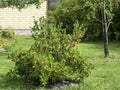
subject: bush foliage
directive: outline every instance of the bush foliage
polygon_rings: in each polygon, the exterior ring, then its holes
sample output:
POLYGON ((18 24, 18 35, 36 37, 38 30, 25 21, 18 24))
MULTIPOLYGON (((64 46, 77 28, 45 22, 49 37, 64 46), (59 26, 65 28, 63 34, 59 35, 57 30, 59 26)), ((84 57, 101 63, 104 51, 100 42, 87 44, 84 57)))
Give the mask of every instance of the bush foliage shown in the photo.
POLYGON ((0 26, 0 47, 2 47, 6 46, 9 42, 14 36, 14 33, 12 28, 10 27, 6 28, 6 30, 3 30, 0 26))
POLYGON ((0 33, 0 35, 2 38, 11 39, 14 37, 14 33, 12 28, 11 27, 7 27, 6 30, 2 30, 0 33))
POLYGON ((74 49, 75 45, 78 43, 79 43, 80 38, 82 37, 84 33, 83 32, 79 26, 78 22, 77 21, 74 25, 74 30, 73 34, 66 34, 65 30, 61 29, 61 26, 56 25, 52 19, 51 21, 43 19, 42 17, 39 21, 35 21, 35 24, 32 29, 33 31, 33 35, 32 35, 35 41, 34 43, 28 51, 24 51, 16 53, 17 52, 13 52, 10 56, 15 63, 15 67, 14 70, 9 73, 10 76, 19 76, 23 78, 28 82, 29 82, 34 85, 44 85, 44 86, 52 84, 59 82, 61 82, 65 80, 75 82, 82 82, 83 79, 89 75, 89 70, 90 72, 91 65, 86 62, 80 55, 79 52, 74 49), (82 32, 77 32, 80 31, 82 32))
POLYGON ((8 40, 6 39, 4 39, 0 37, 0 48, 1 48, 7 45, 8 44, 8 40))

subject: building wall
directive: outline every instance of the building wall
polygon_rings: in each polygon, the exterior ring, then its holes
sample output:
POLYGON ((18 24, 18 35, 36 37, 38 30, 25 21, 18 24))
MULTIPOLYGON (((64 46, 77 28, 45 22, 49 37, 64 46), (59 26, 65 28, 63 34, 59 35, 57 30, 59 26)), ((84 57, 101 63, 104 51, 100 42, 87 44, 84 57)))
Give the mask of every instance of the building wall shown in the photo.
POLYGON ((43 2, 45 3, 42 3, 41 7, 37 9, 36 8, 35 6, 32 6, 25 9, 23 9, 20 11, 17 9, 8 8, 4 8, 0 9, 0 26, 3 28, 12 27, 14 29, 30 29, 30 27, 34 25, 33 21, 34 21, 33 15, 35 18, 35 19, 39 19, 40 17, 45 16, 46 18, 47 8, 47 2, 43 2))

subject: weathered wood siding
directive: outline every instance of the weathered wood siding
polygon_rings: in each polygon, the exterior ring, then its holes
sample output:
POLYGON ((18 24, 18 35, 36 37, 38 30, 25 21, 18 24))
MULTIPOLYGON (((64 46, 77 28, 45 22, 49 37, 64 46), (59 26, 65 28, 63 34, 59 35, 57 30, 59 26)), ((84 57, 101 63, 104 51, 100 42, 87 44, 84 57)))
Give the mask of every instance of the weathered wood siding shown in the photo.
POLYGON ((47 17, 46 16, 47 10, 47 4, 45 1, 41 6, 41 8, 36 9, 36 7, 34 6, 28 7, 30 8, 22 9, 20 12, 18 9, 6 8, 0 9, 0 26, 3 28, 9 27, 9 26, 15 29, 30 29, 31 26, 33 26, 33 21, 34 21, 33 17, 34 15, 35 19, 37 19, 43 16, 47 17))

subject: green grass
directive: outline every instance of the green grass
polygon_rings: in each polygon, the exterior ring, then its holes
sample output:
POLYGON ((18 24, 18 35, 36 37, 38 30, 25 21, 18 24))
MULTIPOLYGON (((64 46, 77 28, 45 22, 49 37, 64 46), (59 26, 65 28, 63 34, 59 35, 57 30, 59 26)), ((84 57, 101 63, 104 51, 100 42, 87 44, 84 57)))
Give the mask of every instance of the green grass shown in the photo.
POLYGON ((120 90, 120 84, 119 86, 120 80, 120 67, 119 69, 120 63, 120 43, 118 42, 113 42, 109 43, 110 56, 108 58, 104 58, 103 47, 102 43, 98 42, 99 43, 81 43, 78 47, 78 49, 82 51, 83 56, 85 56, 89 59, 89 63, 90 61, 94 66, 95 68, 91 71, 91 75, 87 78, 85 79, 84 84, 81 85, 81 89, 84 90, 120 90))
POLYGON ((26 88, 23 81, 19 79, 11 80, 7 79, 6 76, 9 71, 14 68, 14 63, 10 60, 7 58, 9 52, 16 50, 20 51, 21 50, 28 50, 33 42, 33 40, 31 36, 26 36, 22 35, 24 36, 15 36, 15 37, 10 44, 6 47, 5 47, 7 51, 5 52, 0 52, 0 90, 26 90, 26 88))
POLYGON ((19 50, 27 50, 32 46, 30 45, 34 42, 33 41, 32 37, 28 35, 29 36, 23 35, 18 35, 20 36, 15 36, 15 37, 10 44, 6 47, 5 47, 10 53, 10 51, 19 50))
MULTIPOLYGON (((81 43, 76 47, 78 51, 79 50, 81 55, 86 58, 88 62, 92 63, 94 65, 94 69, 90 71, 92 72, 88 78, 85 78, 84 83, 82 84, 78 87, 70 87, 62 88, 62 90, 120 90, 120 84, 119 86, 120 80, 120 67, 119 69, 120 63, 120 42, 111 42, 109 45, 110 53, 110 57, 106 58, 104 58, 103 47, 103 43, 101 42, 83 42, 85 43, 81 43)), ((30 90, 30 88, 32 88, 31 90, 35 89, 36 90, 45 90, 42 88, 36 88, 29 86, 26 87, 24 82, 23 81, 19 79, 15 80, 7 80, 6 77, 7 71, 8 73, 10 69, 13 69, 14 65, 14 63, 8 59, 7 58, 7 53, 8 53, 15 50, 28 50, 33 42, 33 39, 29 36, 16 36, 15 38, 10 45, 5 48, 9 51, 4 53, 0 52, 0 90, 30 90)))

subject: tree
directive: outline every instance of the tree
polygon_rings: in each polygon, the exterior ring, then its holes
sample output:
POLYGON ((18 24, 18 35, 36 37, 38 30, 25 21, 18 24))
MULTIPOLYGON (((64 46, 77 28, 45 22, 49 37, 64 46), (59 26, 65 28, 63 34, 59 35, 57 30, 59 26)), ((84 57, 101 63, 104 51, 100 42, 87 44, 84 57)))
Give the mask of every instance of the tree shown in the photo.
POLYGON ((96 5, 95 9, 96 7, 96 11, 100 11, 101 13, 101 17, 99 17, 99 20, 97 16, 96 19, 96 20, 100 22, 102 25, 103 34, 104 46, 104 53, 105 57, 108 57, 109 56, 108 41, 108 31, 110 26, 112 22, 113 16, 113 2, 114 4, 113 0, 96 0, 95 4, 96 3, 95 7, 96 5))
POLYGON ((1 0, 0 3, 0 8, 11 7, 15 7, 19 9, 21 9, 27 7, 31 5, 36 5, 37 7, 44 1, 46 0, 1 0))
MULTIPOLYGON (((111 12, 112 11, 111 8, 110 11, 107 12, 107 10, 106 10, 106 1, 105 0, 103 0, 103 5, 102 6, 103 6, 103 10, 102 10, 103 12, 102 12, 102 27, 103 27, 103 39, 104 39, 104 54, 105 54, 105 57, 108 57, 109 56, 109 50, 108 50, 108 30, 112 19, 112 13, 111 12), (109 14, 108 12, 110 12, 109 14), (109 15, 109 16, 106 15, 109 15), (110 16, 110 17, 109 16, 110 16)), ((111 2, 110 3, 111 3, 111 2)))
MULTIPOLYGON (((91 30, 87 30, 87 35, 91 35, 90 37, 92 37, 92 39, 95 38, 95 37, 95 35, 97 35, 96 37, 98 38, 100 39, 101 37, 101 32, 103 33, 104 47, 104 53, 105 57, 108 57, 109 56, 108 41, 108 33, 112 33, 117 32, 110 29, 113 29, 111 26, 113 22, 115 10, 118 9, 115 7, 119 7, 120 3, 119 3, 120 1, 118 0, 94 0, 93 2, 95 10, 95 17, 92 23, 89 27, 93 29, 97 29, 96 28, 99 30, 94 30, 94 32, 91 30), (94 36, 93 35, 90 34, 94 34, 94 36)), ((111 36, 113 39, 112 35, 113 34, 111 34, 110 38, 111 36)), ((119 35, 118 33, 117 35, 119 35)), ((89 38, 88 36, 87 38, 89 38)), ((115 23, 114 24, 115 26, 115 23)))

